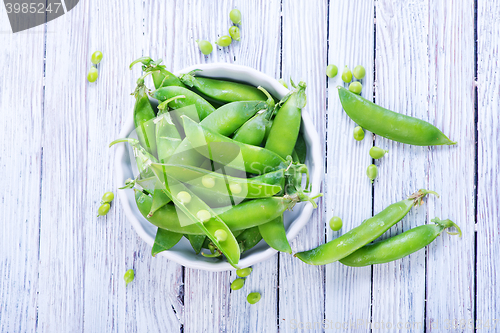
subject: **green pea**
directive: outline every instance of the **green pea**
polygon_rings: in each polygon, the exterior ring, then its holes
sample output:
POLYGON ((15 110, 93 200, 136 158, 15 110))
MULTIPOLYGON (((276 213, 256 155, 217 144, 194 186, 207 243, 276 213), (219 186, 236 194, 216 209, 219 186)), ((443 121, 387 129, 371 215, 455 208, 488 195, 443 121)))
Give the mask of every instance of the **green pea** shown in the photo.
POLYGON ((353 135, 354 139, 358 141, 362 141, 364 138, 365 134, 363 128, 359 126, 358 126, 354 128, 353 135))
POLYGON ((351 82, 352 78, 352 73, 350 69, 346 66, 345 67, 341 77, 344 82, 347 83, 351 82))
POLYGON ((98 71, 96 67, 92 66, 89 70, 87 77, 88 81, 91 82, 91 83, 96 81, 98 77, 98 71))
POLYGON ((91 62, 94 64, 99 64, 103 57, 103 55, 101 51, 96 51, 92 54, 91 58, 91 62))
POLYGON ((254 304, 260 301, 261 297, 261 294, 257 292, 251 292, 247 297, 247 299, 248 303, 253 304, 254 304))
POLYGON ((326 70, 326 74, 329 78, 333 78, 337 75, 338 71, 338 69, 336 65, 331 64, 327 66, 326 70))
POLYGON ((374 179, 377 177, 378 173, 378 169, 376 165, 372 164, 370 165, 369 165, 366 172, 368 177, 371 181, 373 184, 374 179))
POLYGON ((232 194, 238 194, 242 192, 242 189, 240 184, 236 183, 230 183, 229 186, 229 188, 232 194))
POLYGON ((219 37, 216 43, 218 45, 222 47, 226 47, 230 45, 232 41, 231 37, 226 35, 219 37))
POLYGON ((207 188, 213 188, 215 186, 215 182, 214 178, 208 175, 206 175, 202 177, 202 184, 207 188))
POLYGON ((364 67, 360 65, 358 65, 354 68, 353 73, 354 77, 359 80, 363 79, 365 76, 366 72, 364 67))
POLYGON ((374 159, 379 159, 383 157, 387 152, 388 154, 388 150, 385 150, 375 146, 371 148, 369 152, 370 156, 374 159))
POLYGON ((101 205, 98 210, 98 215, 96 216, 103 216, 107 214, 109 212, 110 208, 110 204, 109 203, 105 203, 101 205))
POLYGON ((281 78, 277 81, 279 81, 279 83, 281 83, 284 87, 288 89, 288 85, 287 84, 284 80, 285 79, 281 78))
POLYGON ((220 242, 222 242, 226 240, 227 238, 227 233, 226 231, 222 229, 219 229, 215 231, 214 235, 216 239, 220 242))
POLYGON ((234 9, 232 10, 231 10, 229 15, 231 20, 234 24, 240 24, 241 22, 241 13, 238 9, 234 9))
POLYGON ((245 280, 240 278, 235 280, 231 283, 230 289, 231 288, 233 290, 237 290, 241 289, 244 285, 245 280))
POLYGON ((199 211, 198 211, 196 216, 200 221, 204 222, 208 221, 211 217, 211 213, 206 210, 201 210, 199 211))
POLYGON ((229 34, 233 40, 240 41, 240 29, 236 26, 231 26, 229 29, 229 34))
POLYGON ((341 229, 343 224, 342 220, 339 217, 335 216, 330 219, 329 224, 330 227, 333 231, 337 231, 341 229))
POLYGON ((207 55, 211 53, 213 49, 213 47, 211 43, 209 41, 205 40, 196 40, 196 44, 197 43, 200 50, 204 55, 207 55))
POLYGON ((191 200, 191 196, 188 192, 184 191, 180 191, 177 195, 177 199, 182 203, 184 204, 188 204, 191 200))
POLYGON ((134 280, 135 274, 133 269, 128 269, 124 275, 124 279, 126 283, 126 286, 131 282, 134 280))
POLYGON ((358 81, 354 81, 356 82, 352 82, 349 86, 349 90, 354 93, 359 95, 360 94, 362 89, 362 84, 358 81))
POLYGON ((114 200, 114 196, 113 192, 107 192, 103 195, 101 203, 109 203, 113 201, 114 200))
POLYGON ((252 268, 250 267, 246 267, 248 268, 238 269, 236 272, 236 274, 240 277, 246 277, 250 275, 252 271, 252 268))

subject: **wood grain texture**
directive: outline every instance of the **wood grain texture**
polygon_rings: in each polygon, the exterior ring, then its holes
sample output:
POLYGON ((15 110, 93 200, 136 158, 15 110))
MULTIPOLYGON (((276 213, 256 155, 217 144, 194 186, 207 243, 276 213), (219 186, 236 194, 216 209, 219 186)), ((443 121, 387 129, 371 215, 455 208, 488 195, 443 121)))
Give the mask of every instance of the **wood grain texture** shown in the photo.
MULTIPOLYGON (((22 332, 35 331, 37 327, 37 314, 39 283, 39 262, 40 184, 42 176, 42 158, 43 154, 41 141, 42 133, 43 102, 44 47, 45 27, 41 26, 27 32, 23 32, 13 35, 7 19, 0 21, 0 45, 4 46, 0 60, 0 64, 3 69, 0 78, 0 115, 2 127, 0 136, 0 220, 0 332, 22 332), (18 85, 20 78, 30 78, 18 85), (31 64, 26 67, 20 64, 31 64)), ((3 18, 4 12, 0 11, 3 18)))
MULTIPOLYGON (((326 193, 324 203, 327 210, 323 222, 327 231, 328 241, 341 235, 356 227, 365 219, 370 217, 372 209, 372 186, 366 175, 366 167, 372 162, 368 152, 374 141, 371 133, 367 132, 364 140, 359 142, 353 139, 353 130, 356 125, 344 112, 338 96, 337 85, 348 87, 340 78, 345 65, 352 70, 357 65, 364 65, 367 74, 362 81, 362 96, 369 99, 373 96, 374 32, 374 3, 370 1, 359 2, 345 1, 331 1, 329 13, 329 38, 328 63, 338 65, 339 73, 334 79, 328 79, 328 112, 326 193), (332 232, 328 223, 332 216, 339 216, 343 221, 342 231, 332 232)), ((365 325, 357 326, 370 321, 371 312, 371 267, 356 268, 348 267, 337 262, 326 266, 325 272, 325 326, 334 329, 340 324, 344 331, 371 331, 365 325)))
MULTIPOLYGON (((308 112, 311 117, 320 137, 324 137, 326 130, 326 81, 324 72, 327 61, 327 1, 314 1, 312 6, 310 1, 283 1, 282 76, 287 83, 291 77, 296 83, 300 80, 307 82, 307 104, 302 112, 308 112)), ((309 321, 315 327, 324 320, 324 267, 309 266, 293 257, 285 254, 280 254, 279 271, 279 318, 280 332, 288 332, 297 331, 294 321, 300 330, 299 322, 303 324, 306 328, 309 321)), ((310 249, 324 242, 324 212, 323 199, 318 202, 319 208, 314 211, 311 219, 291 244, 293 252, 310 249)), ((323 155, 326 147, 322 146, 321 151, 323 155)))
POLYGON ((487 325, 498 330, 499 324, 493 319, 500 319, 500 306, 497 301, 500 293, 500 273, 498 273, 498 259, 500 255, 500 221, 499 217, 500 205, 500 186, 498 176, 500 168, 500 146, 498 136, 500 130, 499 109, 500 101, 499 97, 500 77, 498 56, 500 47, 500 26, 499 22, 500 4, 492 2, 478 1, 477 16, 478 36, 477 47, 477 88, 478 140, 477 211, 477 300, 476 317, 478 329, 487 330, 487 325))

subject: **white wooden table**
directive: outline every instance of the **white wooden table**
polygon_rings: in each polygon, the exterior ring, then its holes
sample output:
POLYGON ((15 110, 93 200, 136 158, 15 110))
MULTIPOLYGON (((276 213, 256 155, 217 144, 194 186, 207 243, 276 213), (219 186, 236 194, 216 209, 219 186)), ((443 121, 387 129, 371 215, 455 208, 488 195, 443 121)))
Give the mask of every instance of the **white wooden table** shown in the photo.
POLYGON ((500 307, 499 302, 500 213, 499 92, 500 2, 481 0, 442 1, 364 0, 156 1, 128 1, 81 0, 77 7, 59 19, 25 32, 11 34, 4 7, 0 5, 0 190, 0 332, 214 332, 377 331, 388 328, 418 332, 471 331, 474 320, 483 332, 500 330, 500 307), (243 291, 229 292, 234 273, 211 273, 185 268, 164 258, 151 258, 150 248, 139 238, 127 220, 117 200, 106 218, 95 218, 103 192, 114 189, 113 150, 106 147, 117 136, 133 105, 132 90, 141 68, 128 69, 129 62, 143 55, 161 58, 168 69, 177 70, 192 64, 220 61, 251 66, 274 77, 307 81, 308 111, 324 141, 326 173, 322 188, 325 195, 311 221, 292 244, 293 252, 312 248, 356 226, 364 219, 422 187, 437 191, 442 198, 430 198, 389 232, 394 235, 436 217, 450 218, 462 227, 463 238, 444 234, 426 249, 393 263, 363 268, 349 268, 337 263, 315 268, 283 253, 256 266, 243 291), (335 87, 341 78, 327 79, 323 71, 330 62, 340 67, 361 64, 367 68, 362 95, 390 109, 432 122, 460 144, 453 147, 412 147, 369 135, 360 143, 352 139, 353 123, 342 110, 335 87), (204 57, 193 42, 200 37, 214 41, 230 27, 228 13, 234 6, 242 11, 241 41, 204 57), (391 152, 379 162, 379 176, 372 187, 364 172, 371 161, 367 151, 375 143, 391 152), (86 82, 91 53, 97 49, 104 54, 97 83, 86 82), (341 232, 328 232, 327 222, 332 215, 341 216, 345 223, 341 232), (256 306, 245 302, 246 293, 257 290, 264 296, 256 306), (136 278, 126 289, 122 276, 127 269, 135 268, 136 278))

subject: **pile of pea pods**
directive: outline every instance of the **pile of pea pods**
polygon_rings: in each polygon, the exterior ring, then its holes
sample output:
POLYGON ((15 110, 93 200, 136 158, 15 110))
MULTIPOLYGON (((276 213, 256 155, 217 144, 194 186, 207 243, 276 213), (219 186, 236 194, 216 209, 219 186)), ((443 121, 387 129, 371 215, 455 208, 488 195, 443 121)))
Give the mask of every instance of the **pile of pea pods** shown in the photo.
POLYGON ((283 99, 278 100, 261 87, 256 87, 241 83, 203 77, 201 70, 175 76, 157 61, 144 57, 132 62, 131 67, 140 62, 144 73, 136 82, 134 111, 135 135, 113 141, 110 146, 125 141, 131 146, 139 175, 134 179, 128 179, 123 189, 134 189, 138 209, 149 222, 158 227, 152 252, 153 256, 174 246, 184 237, 188 239, 195 253, 207 257, 217 257, 237 267, 241 254, 249 250, 263 239, 269 246, 279 251, 292 253, 283 222, 283 213, 293 208, 297 202, 308 201, 316 208, 314 198, 309 195, 309 174, 305 162, 307 150, 301 131, 301 110, 306 104, 305 83, 300 81, 283 99), (145 80, 151 74, 155 89, 147 89, 145 80))

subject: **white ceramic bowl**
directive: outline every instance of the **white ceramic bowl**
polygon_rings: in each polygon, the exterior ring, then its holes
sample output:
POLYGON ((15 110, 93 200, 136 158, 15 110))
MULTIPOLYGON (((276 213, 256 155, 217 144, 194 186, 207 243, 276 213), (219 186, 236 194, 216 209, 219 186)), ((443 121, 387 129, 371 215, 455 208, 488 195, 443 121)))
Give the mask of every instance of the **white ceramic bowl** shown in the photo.
MULTIPOLYGON (((202 69, 197 75, 231 80, 243 82, 256 86, 262 86, 275 97, 281 98, 287 94, 288 90, 275 79, 254 69, 244 66, 222 63, 194 65, 174 73, 177 75, 190 72, 195 69, 202 69)), ((312 187, 311 195, 319 194, 322 175, 322 160, 319 137, 305 107, 302 113, 302 129, 308 150, 306 164, 309 169, 312 187)), ((187 240, 183 238, 178 244, 168 251, 161 252, 160 255, 187 267, 212 271, 224 271, 234 269, 230 264, 217 258, 208 258, 195 254, 187 240)), ((132 190, 118 190, 118 196, 127 217, 141 238, 151 246, 153 245, 157 227, 149 223, 141 214, 137 208, 132 190)), ((313 209, 311 203, 298 203, 292 211, 287 211, 284 216, 284 221, 287 232, 287 238, 291 242, 310 219, 313 209)), ((125 144, 116 145, 115 166, 116 171, 115 178, 116 187, 122 187, 128 178, 135 178, 130 157, 130 152, 125 144)), ((242 254, 239 264, 240 267, 247 267, 272 257, 277 251, 270 248, 263 240, 250 250, 242 254)), ((127 137, 134 130, 133 115, 130 111, 130 115, 121 132, 120 137, 127 137)))

